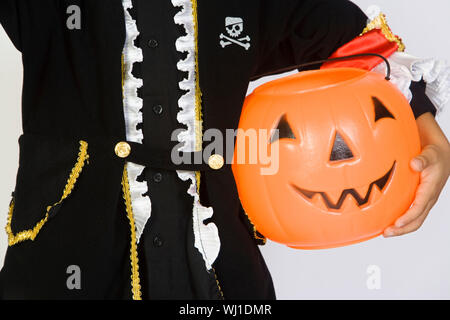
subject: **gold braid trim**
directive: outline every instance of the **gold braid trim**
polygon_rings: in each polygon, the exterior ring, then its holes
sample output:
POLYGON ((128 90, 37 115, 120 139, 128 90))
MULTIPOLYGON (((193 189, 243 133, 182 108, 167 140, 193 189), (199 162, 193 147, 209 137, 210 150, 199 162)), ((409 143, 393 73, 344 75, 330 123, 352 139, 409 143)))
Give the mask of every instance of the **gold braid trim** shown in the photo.
MULTIPOLYGON (((195 64, 196 68, 195 72, 196 76, 195 103, 195 125, 196 147, 196 151, 201 151, 203 148, 203 129, 202 98, 202 94, 200 84, 199 61, 198 30, 198 7, 197 0, 191 0, 192 5, 192 9, 194 24, 194 30, 195 52, 195 64)), ((195 172, 196 178, 197 188, 197 192, 200 193, 201 172, 195 172)), ((214 268, 212 268, 215 278, 218 289, 221 295, 222 299, 224 299, 224 295, 223 293, 214 268)))
MULTIPOLYGON (((128 178, 127 165, 125 163, 122 178, 122 185, 123 197, 125 204, 127 215, 130 225, 130 229, 131 233, 130 237, 131 241, 130 254, 131 272, 131 276, 132 296, 133 300, 142 300, 142 295, 141 290, 139 270, 139 262, 137 250, 137 240, 135 222, 133 213, 129 181, 128 178)), ((125 73, 125 66, 124 55, 122 52, 121 59, 121 65, 122 97, 124 94, 124 86, 126 74, 125 73)))
POLYGON ((64 189, 63 194, 60 200, 56 203, 52 205, 47 207, 46 213, 44 218, 40 221, 31 229, 19 232, 15 235, 12 231, 11 225, 14 208, 14 198, 11 202, 7 219, 6 231, 8 236, 8 242, 9 246, 13 246, 21 242, 28 240, 34 241, 37 236, 44 225, 45 225, 49 218, 49 213, 52 208, 60 204, 70 195, 83 168, 86 162, 88 163, 89 156, 87 152, 88 147, 88 143, 84 141, 80 141, 80 148, 77 161, 70 174, 67 182, 64 189))
MULTIPOLYGON (((202 94, 200 86, 199 72, 198 43, 198 19, 197 0, 191 0, 192 4, 192 9, 194 24, 194 30, 195 52, 195 64, 196 68, 195 73, 196 78, 195 99, 195 130, 196 142, 195 151, 201 151, 203 146, 202 145, 203 128, 202 123, 203 118, 202 111, 202 94)), ((196 172, 197 192, 201 191, 200 189, 201 172, 196 172)))
POLYGON ((223 300, 225 299, 224 296, 222 289, 218 280, 217 275, 215 268, 212 267, 212 268, 215 278, 218 289, 221 296, 222 301, 223 300))
POLYGON ((376 29, 380 29, 383 34, 388 41, 392 42, 396 42, 398 45, 398 51, 403 52, 404 52, 406 47, 405 46, 401 38, 393 33, 388 24, 387 21, 385 14, 381 13, 378 16, 368 23, 366 27, 360 35, 361 36, 372 30, 376 29))
POLYGON ((253 231, 253 235, 256 240, 258 240, 262 241, 262 244, 265 245, 267 241, 267 239, 266 237, 262 237, 258 236, 258 234, 257 230, 255 226, 252 222, 248 216, 248 214, 244 211, 245 214, 252 227, 253 231))
POLYGON ((127 216, 130 222, 131 238, 130 258, 131 264, 131 280, 133 300, 142 300, 139 271, 137 247, 137 243, 136 230, 133 212, 132 209, 130 189, 126 165, 125 163, 122 180, 123 198, 125 202, 127 216))

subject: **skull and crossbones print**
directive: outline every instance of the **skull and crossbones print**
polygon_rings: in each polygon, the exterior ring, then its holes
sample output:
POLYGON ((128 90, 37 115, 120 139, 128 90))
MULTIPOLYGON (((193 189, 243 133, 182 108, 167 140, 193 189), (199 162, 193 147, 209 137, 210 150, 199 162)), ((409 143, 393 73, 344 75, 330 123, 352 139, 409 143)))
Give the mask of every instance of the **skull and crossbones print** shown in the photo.
POLYGON ((224 48, 230 45, 235 44, 242 47, 246 50, 249 50, 251 46, 250 42, 251 38, 248 35, 244 37, 240 37, 244 30, 244 22, 242 18, 234 17, 226 17, 225 21, 225 25, 226 31, 228 35, 221 33, 219 37, 220 39, 220 45, 224 48))

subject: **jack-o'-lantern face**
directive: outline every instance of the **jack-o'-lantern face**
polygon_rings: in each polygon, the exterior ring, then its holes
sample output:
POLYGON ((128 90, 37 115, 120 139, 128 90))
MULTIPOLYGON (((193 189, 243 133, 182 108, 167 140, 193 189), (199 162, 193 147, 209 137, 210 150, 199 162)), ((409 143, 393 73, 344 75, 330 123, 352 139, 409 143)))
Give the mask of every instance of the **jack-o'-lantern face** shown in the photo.
POLYGON ((418 183, 418 175, 409 168, 409 161, 420 152, 419 138, 410 106, 402 94, 380 75, 356 69, 331 69, 301 73, 263 85, 246 99, 239 127, 245 131, 252 128, 272 130, 272 134, 266 143, 278 151, 278 172, 270 175, 262 175, 260 170, 268 164, 234 164, 233 169, 243 207, 258 230, 270 239, 297 248, 323 248, 339 246, 362 241, 378 235, 410 206, 418 183))

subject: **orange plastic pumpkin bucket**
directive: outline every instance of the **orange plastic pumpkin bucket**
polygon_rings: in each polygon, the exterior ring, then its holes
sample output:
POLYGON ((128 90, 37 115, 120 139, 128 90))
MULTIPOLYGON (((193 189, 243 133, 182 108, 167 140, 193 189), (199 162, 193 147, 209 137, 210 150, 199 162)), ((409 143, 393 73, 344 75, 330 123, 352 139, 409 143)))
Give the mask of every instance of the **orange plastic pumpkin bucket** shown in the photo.
POLYGON ((359 242, 378 236, 401 215, 408 209, 413 200, 419 180, 419 174, 410 169, 410 160, 420 153, 420 140, 412 111, 408 102, 400 91, 380 75, 355 68, 340 68, 303 72, 267 83, 259 87, 245 100, 236 141, 234 162, 232 167, 243 207, 258 231, 271 240, 296 248, 313 249, 337 247, 359 242), (267 160, 258 156, 255 162, 243 161, 251 158, 252 149, 248 133, 252 130, 273 132, 269 135, 257 135, 256 149, 259 155, 265 146, 273 160, 278 162, 278 170, 273 174, 262 173, 268 168, 267 160))

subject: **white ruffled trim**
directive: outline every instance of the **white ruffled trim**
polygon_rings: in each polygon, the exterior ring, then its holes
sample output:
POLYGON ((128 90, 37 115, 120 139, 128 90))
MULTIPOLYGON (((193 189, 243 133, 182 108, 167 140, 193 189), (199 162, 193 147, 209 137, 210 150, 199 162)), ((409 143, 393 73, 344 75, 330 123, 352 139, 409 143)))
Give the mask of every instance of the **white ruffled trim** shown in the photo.
MULTIPOLYGON (((396 52, 388 58, 391 65, 391 80, 410 102, 412 98, 412 94, 410 90, 411 81, 420 81, 422 78, 426 83, 426 94, 430 99, 436 108, 439 114, 450 101, 450 67, 448 63, 444 61, 435 59, 424 59, 418 58, 403 52, 396 52)), ((380 15, 381 11, 380 6, 372 5, 365 11, 368 18, 368 23, 380 15)), ((382 62, 371 71, 384 74, 386 73, 386 66, 382 62)))
MULTIPOLYGON (((195 39, 195 23, 192 8, 192 4, 191 0, 172 0, 172 4, 176 7, 182 7, 181 11, 176 14, 174 18, 175 23, 184 26, 186 35, 177 39, 176 44, 177 51, 187 53, 186 59, 178 62, 177 66, 179 70, 188 73, 188 78, 182 80, 179 84, 179 88, 188 92, 180 98, 178 102, 180 109, 176 119, 182 124, 186 125, 187 129, 181 132, 177 138, 184 145, 178 150, 186 152, 191 152, 195 151, 196 141, 195 126, 196 128, 196 112, 195 108, 196 104, 196 73, 195 56, 196 52, 195 39)), ((203 222, 213 216, 213 209, 205 207, 200 204, 200 199, 197 190, 197 184, 195 172, 189 171, 177 171, 179 178, 184 181, 191 180, 191 184, 188 190, 188 194, 194 198, 193 207, 193 226, 195 238, 194 246, 198 249, 204 260, 207 270, 212 269, 212 265, 218 256, 220 249, 220 240, 217 227, 212 221, 206 225, 203 222)))
MULTIPOLYGON (((142 50, 133 44, 139 34, 136 22, 131 16, 128 10, 133 7, 131 0, 122 0, 124 9, 126 29, 126 40, 123 52, 124 58, 124 76, 123 95, 124 113, 126 129, 126 136, 128 141, 139 143, 143 143, 143 130, 137 129, 137 125, 143 121, 143 116, 141 110, 143 106, 143 101, 138 96, 138 89, 142 87, 143 83, 143 79, 136 79, 132 73, 133 63, 143 62, 143 57, 142 50)), ((141 182, 137 181, 138 176, 141 175, 145 167, 134 163, 127 163, 128 178, 130 187, 131 199, 136 229, 137 243, 139 241, 147 222, 151 215, 151 202, 149 197, 143 195, 148 192, 148 187, 145 181, 141 182)))
MULTIPOLYGON (((410 90, 411 81, 420 81, 422 78, 426 83, 426 94, 436 108, 439 114, 450 101, 450 66, 446 61, 434 59, 424 59, 418 58, 403 52, 396 52, 388 58, 391 65, 391 81, 396 85, 410 102, 412 98, 412 94, 410 90)), ((383 62, 373 69, 374 72, 385 74, 386 70, 386 66, 383 62)))

